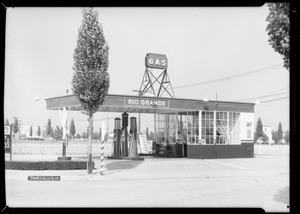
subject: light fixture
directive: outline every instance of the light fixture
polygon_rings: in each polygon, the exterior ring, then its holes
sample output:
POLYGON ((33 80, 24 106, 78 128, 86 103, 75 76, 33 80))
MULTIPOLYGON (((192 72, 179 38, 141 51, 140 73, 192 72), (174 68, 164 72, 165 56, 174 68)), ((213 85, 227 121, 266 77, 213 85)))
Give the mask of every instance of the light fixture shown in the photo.
POLYGON ((202 100, 205 102, 209 101, 208 100, 205 95, 205 98, 202 100))

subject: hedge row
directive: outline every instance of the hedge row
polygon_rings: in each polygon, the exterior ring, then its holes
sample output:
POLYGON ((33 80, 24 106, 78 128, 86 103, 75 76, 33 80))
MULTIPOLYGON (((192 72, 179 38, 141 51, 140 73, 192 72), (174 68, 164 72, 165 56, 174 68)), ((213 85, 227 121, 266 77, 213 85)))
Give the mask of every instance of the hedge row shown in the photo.
MULTIPOLYGON (((5 164, 5 169, 25 170, 68 170, 83 169, 87 169, 87 161, 6 161, 5 164)), ((94 169, 95 164, 94 163, 94 162, 92 164, 94 169)))

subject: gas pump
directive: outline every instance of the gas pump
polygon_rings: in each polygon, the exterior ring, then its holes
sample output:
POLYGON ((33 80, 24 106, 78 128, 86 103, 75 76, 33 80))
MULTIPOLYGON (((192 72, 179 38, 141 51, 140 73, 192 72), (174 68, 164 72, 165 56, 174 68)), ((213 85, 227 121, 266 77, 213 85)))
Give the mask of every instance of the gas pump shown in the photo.
POLYGON ((127 129, 128 125, 128 115, 125 111, 122 115, 122 128, 124 136, 124 141, 122 143, 122 156, 124 157, 128 157, 128 133, 127 129))
POLYGON ((114 142, 113 156, 116 157, 120 157, 120 144, 121 132, 122 132, 120 128, 121 128, 121 123, 120 118, 115 118, 114 129, 115 127, 114 132, 114 138, 113 142, 114 142))
POLYGON ((130 117, 130 126, 131 142, 130 151, 129 151, 131 156, 134 157, 138 157, 137 146, 137 128, 136 117, 130 117))

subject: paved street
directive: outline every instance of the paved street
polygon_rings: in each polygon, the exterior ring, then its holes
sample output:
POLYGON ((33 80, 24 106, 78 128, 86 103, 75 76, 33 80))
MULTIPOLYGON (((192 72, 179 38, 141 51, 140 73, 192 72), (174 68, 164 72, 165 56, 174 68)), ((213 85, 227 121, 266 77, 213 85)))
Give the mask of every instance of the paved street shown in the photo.
MULTIPOLYGON (((289 198, 289 155, 256 155, 256 158, 203 160, 199 159, 180 159, 145 157, 145 161, 119 160, 105 160, 104 177, 99 174, 100 161, 98 156, 93 157, 96 165, 93 175, 87 175, 86 170, 44 171, 34 171, 6 170, 6 182, 7 204, 11 207, 262 207, 266 212, 275 211, 288 212, 289 198), (31 175, 54 175, 61 176, 61 181, 28 181, 27 177, 31 175)), ((78 157, 72 159, 85 159, 85 157, 78 157)))

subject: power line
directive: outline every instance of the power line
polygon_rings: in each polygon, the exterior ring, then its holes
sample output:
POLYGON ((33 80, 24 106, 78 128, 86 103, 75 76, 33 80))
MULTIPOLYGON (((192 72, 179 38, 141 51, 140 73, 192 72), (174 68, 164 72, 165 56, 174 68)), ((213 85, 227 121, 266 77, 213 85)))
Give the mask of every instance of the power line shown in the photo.
POLYGON ((250 98, 247 99, 237 100, 234 102, 249 100, 257 99, 267 97, 275 96, 280 95, 287 94, 290 92, 284 92, 286 93, 272 94, 271 94, 263 96, 250 98))
POLYGON ((283 88, 278 90, 271 93, 270 95, 278 92, 286 89, 290 87, 288 86, 287 86, 283 88))
POLYGON ((191 84, 179 86, 173 87, 174 88, 180 88, 191 87, 195 86, 208 84, 217 82, 224 81, 226 80, 240 77, 252 74, 259 72, 266 71, 272 69, 276 69, 281 68, 282 65, 281 64, 278 64, 263 68, 248 72, 231 76, 221 78, 207 81, 205 81, 198 83, 191 84))
POLYGON ((290 97, 284 97, 282 98, 281 98, 270 100, 259 102, 261 103, 265 103, 274 101, 279 100, 286 99, 290 97))

